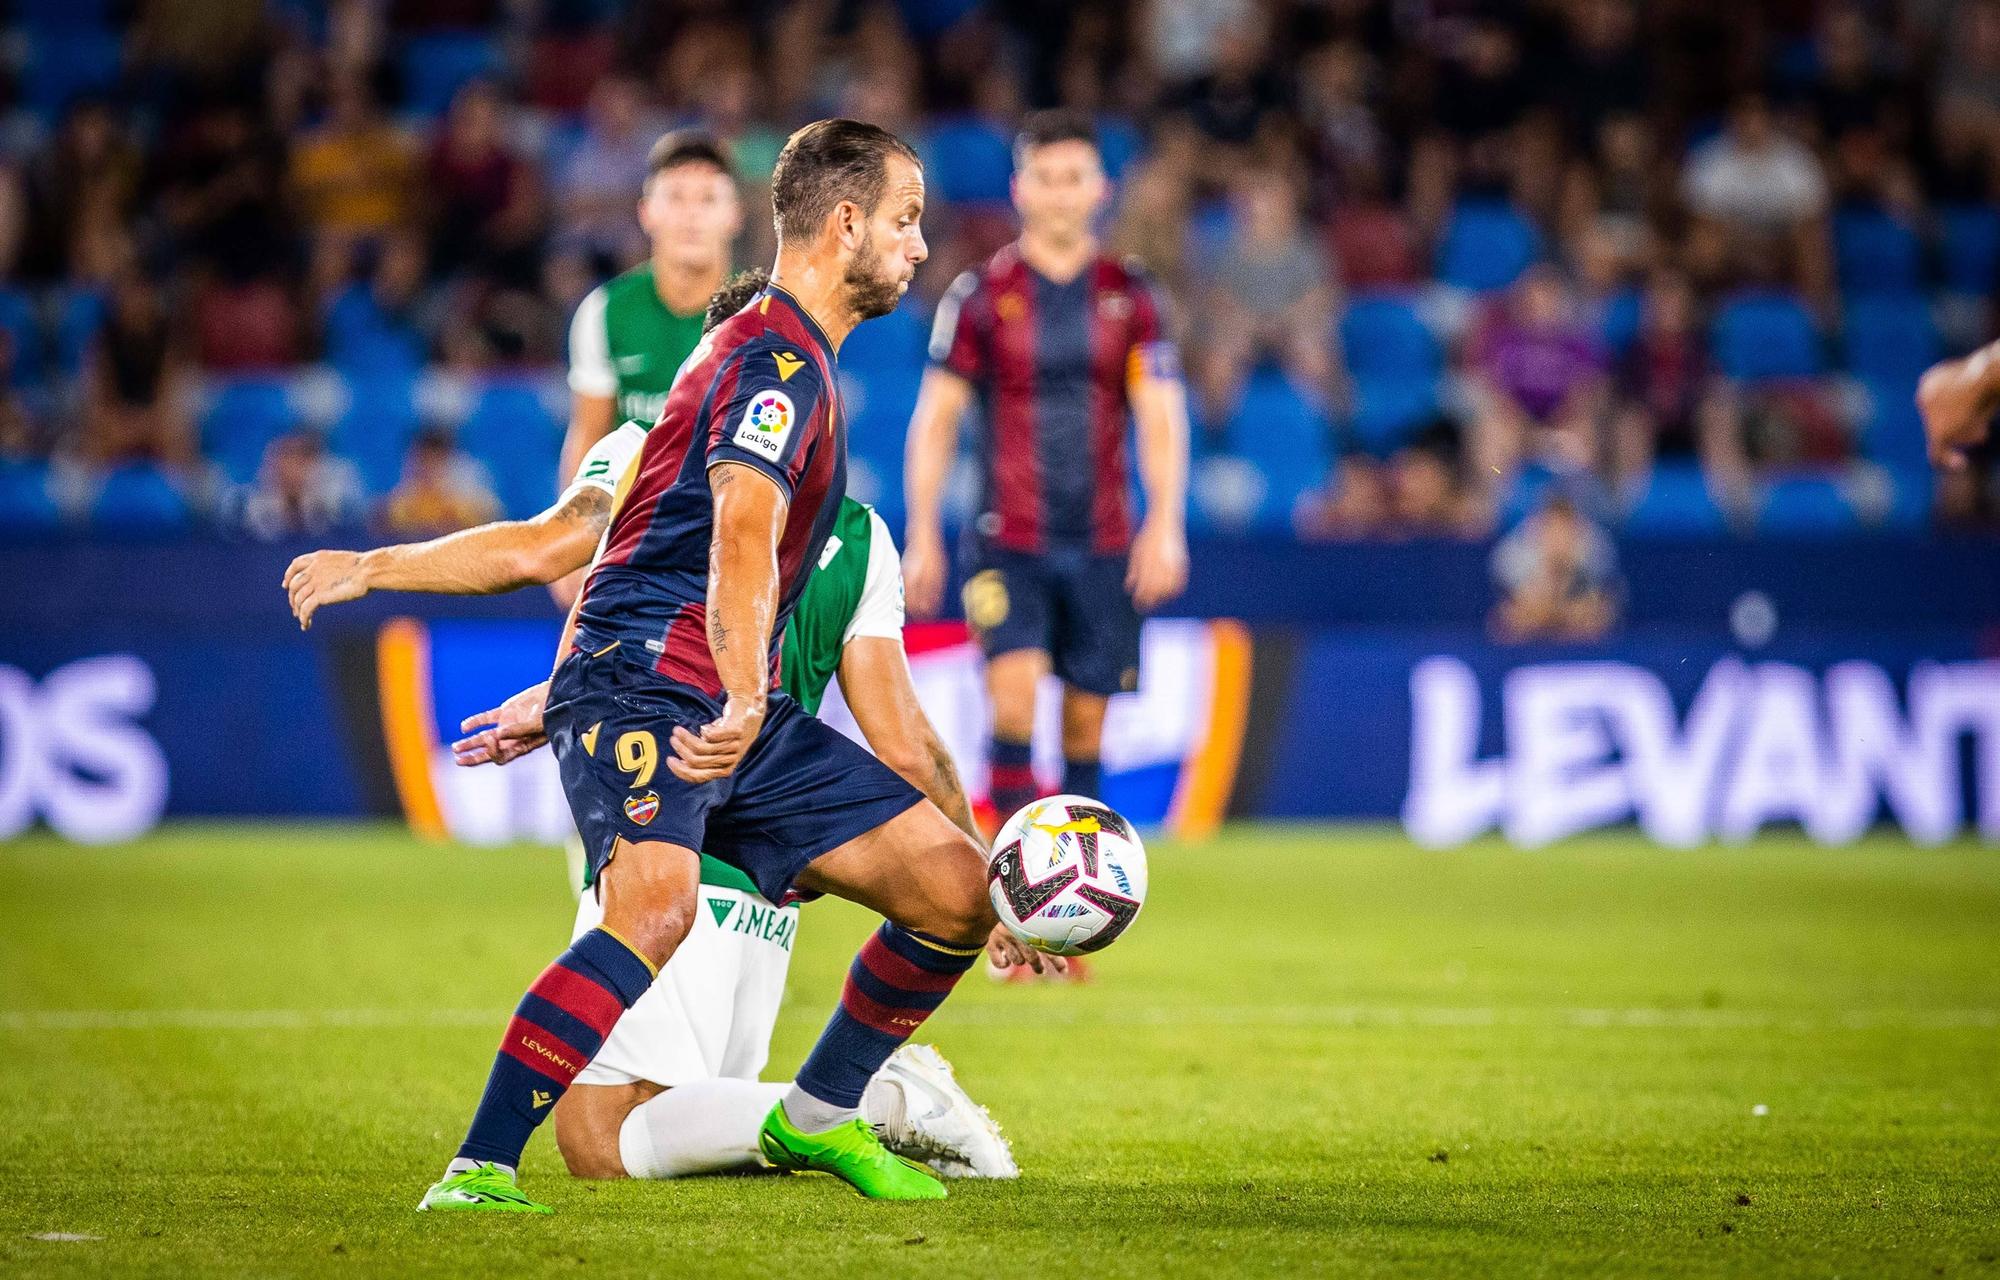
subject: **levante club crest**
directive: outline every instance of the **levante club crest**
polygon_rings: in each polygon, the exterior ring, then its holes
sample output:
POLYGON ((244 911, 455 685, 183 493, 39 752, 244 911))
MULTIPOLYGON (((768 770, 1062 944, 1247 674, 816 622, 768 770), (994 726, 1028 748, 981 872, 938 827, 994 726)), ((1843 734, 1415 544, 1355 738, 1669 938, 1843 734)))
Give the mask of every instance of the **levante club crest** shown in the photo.
POLYGON ((655 817, 660 807, 660 799, 655 792, 649 790, 627 796, 623 803, 624 812, 629 820, 638 825, 646 825, 655 817))

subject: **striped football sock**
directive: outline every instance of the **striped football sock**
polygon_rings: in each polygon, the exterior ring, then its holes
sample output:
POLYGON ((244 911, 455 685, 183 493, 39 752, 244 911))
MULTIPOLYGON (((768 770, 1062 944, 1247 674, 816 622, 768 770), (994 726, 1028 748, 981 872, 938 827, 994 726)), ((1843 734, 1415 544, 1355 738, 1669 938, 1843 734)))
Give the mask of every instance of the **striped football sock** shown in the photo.
POLYGON ((528 989, 505 1032, 481 1101, 458 1153, 459 1159, 515 1166, 533 1130, 553 1111, 553 1104, 596 1053, 620 1016, 647 990, 656 975, 651 964, 623 940, 600 926, 579 937, 528 989))
POLYGON ((989 754, 991 779, 989 789, 990 800, 1002 823, 1021 809, 1040 797, 1041 793, 1032 768, 1031 745, 1025 741, 1015 741, 995 736, 990 743, 989 754))
POLYGON ((806 1060, 785 1100, 786 1117, 804 1132, 822 1131, 855 1116, 869 1082, 889 1058, 944 1000, 983 949, 950 946, 887 922, 862 947, 850 969, 838 1006, 806 1060))
POLYGON ((1101 762, 1096 759, 1083 760, 1065 757, 1062 787, 1062 793, 1096 799, 1101 797, 1102 773, 1101 762))

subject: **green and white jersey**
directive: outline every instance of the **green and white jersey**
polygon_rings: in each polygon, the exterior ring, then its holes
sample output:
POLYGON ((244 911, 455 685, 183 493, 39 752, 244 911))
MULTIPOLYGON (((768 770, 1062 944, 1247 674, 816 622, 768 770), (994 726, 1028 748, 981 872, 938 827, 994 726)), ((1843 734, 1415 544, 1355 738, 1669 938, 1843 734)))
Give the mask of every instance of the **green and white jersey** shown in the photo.
POLYGON ((817 714, 848 642, 864 635, 901 641, 904 618, 903 584, 896 548, 884 522, 872 508, 845 496, 821 556, 807 581, 785 632, 782 654, 782 686, 808 713, 817 714))
POLYGON ((616 423, 634 422, 649 430, 657 421, 676 373, 701 338, 704 310, 683 316, 670 310, 659 298, 650 262, 621 274, 590 292, 579 306, 571 323, 569 387, 578 394, 615 397, 616 423))

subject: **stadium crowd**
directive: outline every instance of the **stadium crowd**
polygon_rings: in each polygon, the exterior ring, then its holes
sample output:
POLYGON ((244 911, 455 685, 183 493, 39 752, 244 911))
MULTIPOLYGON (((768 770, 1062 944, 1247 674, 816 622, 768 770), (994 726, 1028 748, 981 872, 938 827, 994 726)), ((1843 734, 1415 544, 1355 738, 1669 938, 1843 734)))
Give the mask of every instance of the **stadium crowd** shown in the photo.
POLYGON ((1640 534, 1844 533, 1994 523, 2000 504, 1994 460, 1937 480, 1927 470, 1910 392, 1928 362, 1991 337, 2000 269, 2000 0, 1712 5, 1701 0, 1149 0, 802 0, 13 0, 9 113, 0 132, 0 527, 171 531, 210 524, 272 537, 366 525, 403 535, 538 510, 555 491, 566 320, 584 292, 646 251, 632 212, 651 142, 667 126, 698 121, 730 142, 752 204, 739 262, 769 259, 761 182, 790 127, 826 113, 868 118, 909 136, 926 156, 932 257, 902 313, 858 333, 845 352, 858 495, 900 509, 902 435, 923 361, 927 310, 955 274, 1009 237, 1010 129, 1028 107, 1056 102, 1094 113, 1119 193, 1106 232, 1154 273, 1174 304, 1197 414, 1194 529, 1293 530, 1303 538, 1481 537, 1541 507, 1640 534))

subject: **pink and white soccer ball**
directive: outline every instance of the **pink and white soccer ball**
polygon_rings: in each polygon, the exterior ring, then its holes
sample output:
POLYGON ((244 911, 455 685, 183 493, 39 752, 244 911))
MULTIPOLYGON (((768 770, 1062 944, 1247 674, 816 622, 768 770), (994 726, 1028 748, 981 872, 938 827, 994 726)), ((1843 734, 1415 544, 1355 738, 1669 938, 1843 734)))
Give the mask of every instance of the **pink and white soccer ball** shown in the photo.
POLYGON ((1145 851, 1137 833, 1126 819, 1094 798, 1060 794, 1034 802, 1010 817, 997 836, 989 866, 989 889, 994 910, 1007 929, 1025 943, 1049 954, 1072 955, 1100 951, 1128 930, 1144 903, 1148 878, 1145 851))

